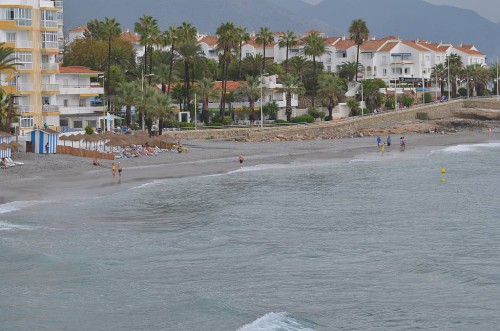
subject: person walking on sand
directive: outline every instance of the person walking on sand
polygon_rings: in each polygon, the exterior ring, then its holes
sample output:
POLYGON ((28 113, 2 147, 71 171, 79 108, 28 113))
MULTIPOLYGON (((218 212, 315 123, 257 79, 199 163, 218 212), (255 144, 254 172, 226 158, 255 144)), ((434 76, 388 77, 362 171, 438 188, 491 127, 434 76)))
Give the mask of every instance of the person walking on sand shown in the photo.
POLYGON ((239 158, 239 162, 241 167, 242 166, 244 159, 244 157, 242 153, 240 153, 239 158))
POLYGON ((122 165, 120 161, 119 161, 117 165, 118 172, 120 177, 121 177, 122 169, 122 165))
POLYGON ((380 136, 378 136, 377 139, 377 146, 380 147, 382 140, 380 136))
POLYGON ((380 151, 382 156, 383 156, 385 149, 385 143, 382 143, 380 147, 380 151))
POLYGON ((388 135, 386 142, 387 140, 387 146, 390 147, 392 142, 392 139, 390 135, 388 135))
POLYGON ((47 141, 47 145, 46 143, 45 148, 46 154, 49 154, 49 144, 47 141))
POLYGON ((112 176, 115 177, 116 170, 116 166, 114 162, 113 162, 111 166, 111 168, 112 176))

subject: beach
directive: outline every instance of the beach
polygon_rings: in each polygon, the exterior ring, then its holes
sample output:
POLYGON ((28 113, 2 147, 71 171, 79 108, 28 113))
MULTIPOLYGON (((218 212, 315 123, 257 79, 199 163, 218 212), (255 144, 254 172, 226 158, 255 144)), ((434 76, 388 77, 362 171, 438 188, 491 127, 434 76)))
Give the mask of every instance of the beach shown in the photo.
MULTIPOLYGON (((146 156, 114 160, 123 164, 123 176, 111 176, 111 160, 100 160, 101 166, 97 167, 92 164, 92 159, 66 155, 42 155, 27 153, 17 153, 13 155, 14 160, 24 162, 23 166, 17 166, 1 171, 1 186, 0 203, 22 200, 64 199, 74 196, 87 197, 111 194, 128 188, 162 179, 222 173, 240 168, 238 160, 240 152, 245 156, 244 166, 254 166, 260 164, 285 164, 308 159, 348 159, 361 154, 378 152, 376 136, 324 140, 313 140, 274 142, 201 141, 187 140, 183 142, 189 151, 181 153, 167 151, 154 156, 146 156)), ((464 130, 451 134, 415 134, 406 136, 408 149, 405 153, 410 154, 418 149, 429 150, 435 147, 471 143, 487 142, 498 137, 498 133, 488 136, 487 128, 479 131, 464 130)), ((399 136, 393 135, 392 151, 399 150, 399 136)))

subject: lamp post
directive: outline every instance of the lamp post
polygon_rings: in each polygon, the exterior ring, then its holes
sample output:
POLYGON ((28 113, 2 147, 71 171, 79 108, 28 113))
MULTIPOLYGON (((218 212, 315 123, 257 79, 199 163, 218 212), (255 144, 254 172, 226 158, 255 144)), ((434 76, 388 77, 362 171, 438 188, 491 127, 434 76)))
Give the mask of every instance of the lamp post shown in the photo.
POLYGON ((438 81, 437 70, 435 70, 436 81, 435 96, 435 101, 438 101, 438 81))
POLYGON ((98 79, 100 80, 101 78, 103 81, 103 99, 102 97, 103 105, 103 127, 104 125, 103 131, 105 132, 107 127, 106 122, 106 115, 107 117, 106 108, 106 103, 105 86, 105 76, 103 75, 98 75, 98 79))
POLYGON ((399 110, 398 109, 397 96, 397 81, 395 78, 395 111, 399 110))
POLYGON ((194 103, 195 101, 194 108, 194 118, 195 130, 197 130, 197 95, 195 91, 194 98, 194 103))
POLYGON ((451 88, 450 72, 449 57, 450 57, 448 54, 447 59, 447 71, 448 79, 447 83, 448 87, 448 101, 452 100, 451 99, 451 88))
MULTIPOLYGON (((141 101, 143 101, 144 95, 144 78, 147 77, 151 77, 155 75, 153 74, 148 74, 144 75, 144 70, 142 70, 141 73, 141 101)), ((142 131, 146 130, 145 129, 145 113, 144 108, 141 113, 142 123, 142 131)))

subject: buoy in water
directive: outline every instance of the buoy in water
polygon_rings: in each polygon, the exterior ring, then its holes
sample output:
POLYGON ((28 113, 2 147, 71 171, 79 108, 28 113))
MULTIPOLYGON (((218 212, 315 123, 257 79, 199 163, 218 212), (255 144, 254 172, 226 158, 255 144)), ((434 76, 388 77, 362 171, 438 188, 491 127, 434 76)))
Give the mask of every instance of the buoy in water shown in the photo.
POLYGON ((441 168, 441 173, 444 174, 446 173, 446 169, 445 168, 441 168))
POLYGON ((445 182, 445 178, 442 178, 441 181, 443 184, 445 182))

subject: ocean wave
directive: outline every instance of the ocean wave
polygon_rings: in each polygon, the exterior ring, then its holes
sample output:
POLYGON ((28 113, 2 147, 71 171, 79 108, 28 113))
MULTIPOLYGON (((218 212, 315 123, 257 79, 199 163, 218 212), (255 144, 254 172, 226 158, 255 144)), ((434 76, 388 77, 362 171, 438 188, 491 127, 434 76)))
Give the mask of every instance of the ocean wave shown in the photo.
POLYGON ((448 147, 442 150, 441 151, 445 153, 452 154, 465 153, 477 151, 484 148, 499 148, 500 146, 500 142, 493 142, 491 143, 467 144, 465 144, 453 146, 448 147))
POLYGON ((17 225, 6 222, 0 222, 0 231, 4 231, 21 230, 31 230, 32 228, 33 227, 27 226, 17 225))
POLYGON ((10 213, 13 212, 36 205, 44 203, 48 203, 48 201, 16 201, 12 202, 3 204, 0 204, 0 214, 10 213))
POLYGON ((281 312, 277 313, 271 312, 259 318, 253 322, 242 327, 237 330, 240 331, 277 331, 281 330, 294 331, 312 331, 314 330, 300 323, 297 319, 293 318, 290 314, 285 312, 281 312))

